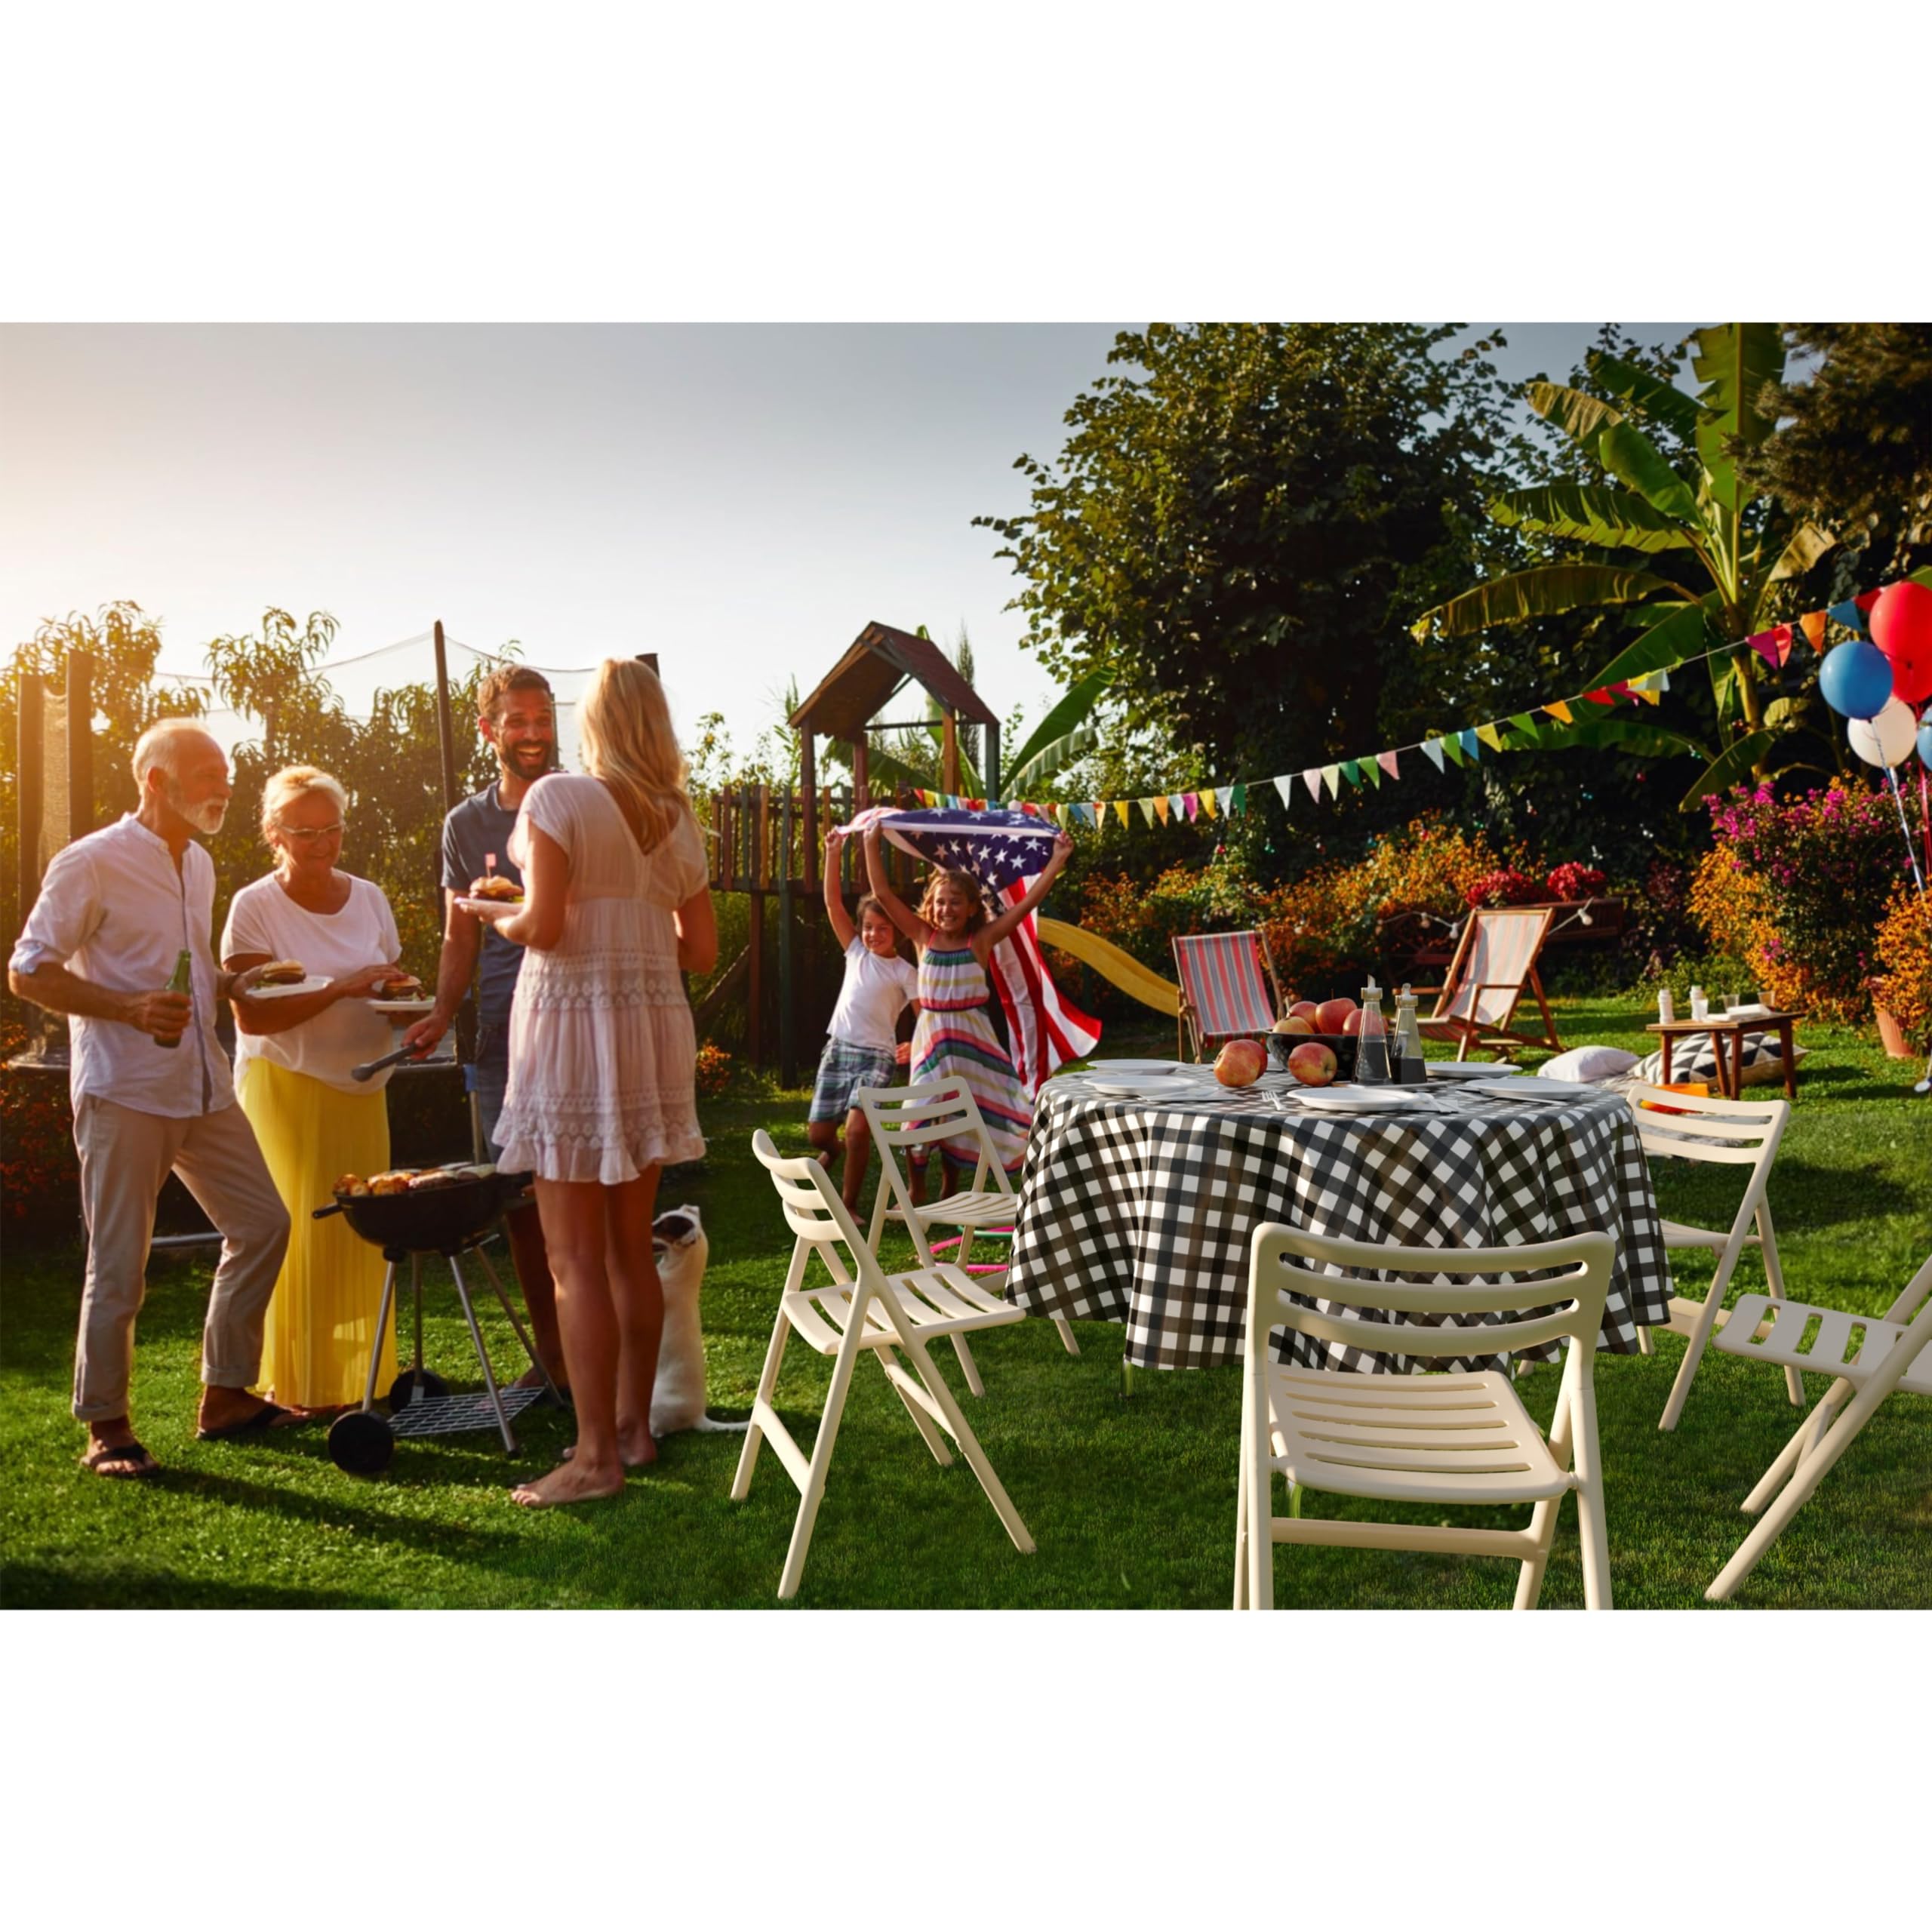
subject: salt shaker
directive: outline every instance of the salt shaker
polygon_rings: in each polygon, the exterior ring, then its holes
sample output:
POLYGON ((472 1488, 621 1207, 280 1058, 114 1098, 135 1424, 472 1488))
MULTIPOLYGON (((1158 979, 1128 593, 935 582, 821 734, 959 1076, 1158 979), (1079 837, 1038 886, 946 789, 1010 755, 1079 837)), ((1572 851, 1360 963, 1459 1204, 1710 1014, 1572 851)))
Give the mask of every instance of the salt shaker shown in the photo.
POLYGON ((1675 1023, 1675 1016, 1673 995, 1667 987, 1659 991, 1657 1002, 1660 1023, 1666 1026, 1675 1023))

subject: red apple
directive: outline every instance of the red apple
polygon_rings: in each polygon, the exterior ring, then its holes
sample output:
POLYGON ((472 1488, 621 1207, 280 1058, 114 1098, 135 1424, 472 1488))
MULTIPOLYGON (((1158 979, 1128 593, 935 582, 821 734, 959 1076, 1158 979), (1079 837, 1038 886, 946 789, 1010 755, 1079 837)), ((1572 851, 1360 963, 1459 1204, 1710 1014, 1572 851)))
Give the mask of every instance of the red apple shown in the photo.
POLYGON ((1309 1021, 1312 1027, 1319 1011, 1318 1003, 1307 1000, 1300 1000, 1294 1003, 1289 1008, 1289 1016, 1300 1017, 1309 1021))
POLYGON ((1343 1031, 1345 1035, 1356 1035, 1359 1034, 1362 1018, 1361 1010, 1358 1009, 1349 1013, 1344 1021, 1343 1031))
POLYGON ((1324 1087, 1334 1080, 1337 1063, 1331 1049, 1312 1038, 1298 1044, 1290 1052, 1287 1061, 1288 1069, 1300 1083, 1324 1087))
POLYGON ((1255 1082, 1266 1066, 1266 1051, 1258 1041, 1244 1038, 1229 1041, 1221 1049, 1214 1065, 1217 1081, 1229 1087, 1244 1088, 1255 1082))
POLYGON ((1324 1035, 1340 1035, 1353 1031, 1346 1024, 1349 1017, 1358 1011, 1354 1000, 1343 997, 1324 1001, 1318 1009, 1315 1021, 1315 1032, 1324 1035))
POLYGON ((1312 1035, 1315 1029, 1311 1016, 1293 1012, 1275 1023, 1272 1031, 1278 1035, 1312 1035))

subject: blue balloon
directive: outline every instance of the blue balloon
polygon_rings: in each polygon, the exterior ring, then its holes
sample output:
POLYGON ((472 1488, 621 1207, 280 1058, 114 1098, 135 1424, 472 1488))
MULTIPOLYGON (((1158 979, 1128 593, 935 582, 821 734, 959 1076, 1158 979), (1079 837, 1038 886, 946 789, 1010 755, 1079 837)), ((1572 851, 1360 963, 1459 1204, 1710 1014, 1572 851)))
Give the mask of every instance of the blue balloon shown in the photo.
POLYGON ((1927 768, 1932 768, 1932 706, 1922 714, 1917 735, 1917 748, 1919 758, 1927 768))
POLYGON ((1882 710, 1894 695, 1892 664, 1872 644, 1857 639, 1841 644, 1826 654, 1820 672, 1820 689, 1826 702, 1837 713, 1850 718, 1869 719, 1882 710))

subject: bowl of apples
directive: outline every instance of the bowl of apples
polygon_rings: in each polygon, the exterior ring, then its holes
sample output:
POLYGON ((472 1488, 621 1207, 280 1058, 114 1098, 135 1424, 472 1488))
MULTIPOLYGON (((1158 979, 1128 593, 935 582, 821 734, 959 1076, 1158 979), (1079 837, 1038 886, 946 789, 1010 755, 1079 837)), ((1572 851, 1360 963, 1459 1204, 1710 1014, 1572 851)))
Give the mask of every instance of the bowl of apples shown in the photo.
POLYGON ((1291 1072, 1304 1084, 1318 1085, 1352 1079, 1355 1071, 1360 1011, 1354 1001, 1346 997, 1321 1001, 1297 1000, 1275 1024, 1267 1041, 1271 1069, 1291 1072))

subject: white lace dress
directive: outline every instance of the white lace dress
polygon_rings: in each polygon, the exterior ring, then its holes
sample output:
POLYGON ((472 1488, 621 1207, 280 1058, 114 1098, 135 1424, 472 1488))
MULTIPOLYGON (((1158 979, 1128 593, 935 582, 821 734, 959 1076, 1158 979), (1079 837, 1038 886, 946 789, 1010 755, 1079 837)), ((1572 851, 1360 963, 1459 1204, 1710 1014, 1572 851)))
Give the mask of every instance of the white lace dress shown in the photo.
POLYGON ((527 793, 509 851, 528 875, 530 825, 537 826, 565 848, 571 863, 565 926, 555 949, 525 952, 510 1019, 508 1088, 498 1129, 499 1167, 552 1180, 623 1184, 651 1165, 698 1158, 705 1149, 694 1105, 695 1029, 677 966, 673 911, 703 887, 708 875, 700 831, 688 811, 651 852, 642 852, 616 802, 600 781, 586 776, 551 774, 527 793))

